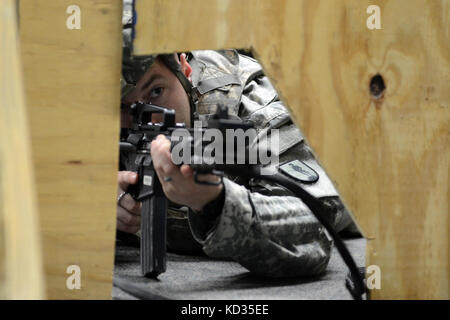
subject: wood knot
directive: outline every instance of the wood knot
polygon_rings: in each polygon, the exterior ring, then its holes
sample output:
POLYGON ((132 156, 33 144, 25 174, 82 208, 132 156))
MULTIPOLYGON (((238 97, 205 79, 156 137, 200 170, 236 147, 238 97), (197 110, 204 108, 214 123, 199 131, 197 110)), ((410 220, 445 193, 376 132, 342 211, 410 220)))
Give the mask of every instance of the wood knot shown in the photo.
POLYGON ((385 89, 386 89, 385 83, 383 77, 379 74, 378 74, 371 79, 369 88, 371 96, 375 99, 379 100, 383 97, 385 89))
POLYGON ((69 164, 78 165, 80 165, 82 164, 82 160, 70 160, 66 162, 69 164))

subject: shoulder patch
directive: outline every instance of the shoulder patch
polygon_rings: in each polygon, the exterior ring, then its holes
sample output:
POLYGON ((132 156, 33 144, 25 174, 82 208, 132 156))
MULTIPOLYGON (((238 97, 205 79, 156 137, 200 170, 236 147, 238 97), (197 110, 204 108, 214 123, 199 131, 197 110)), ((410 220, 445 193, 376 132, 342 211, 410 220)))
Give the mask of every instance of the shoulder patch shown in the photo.
POLYGON ((318 181, 319 177, 318 173, 309 166, 302 161, 298 160, 294 160, 284 164, 279 167, 282 172, 291 177, 304 183, 314 183, 318 181))

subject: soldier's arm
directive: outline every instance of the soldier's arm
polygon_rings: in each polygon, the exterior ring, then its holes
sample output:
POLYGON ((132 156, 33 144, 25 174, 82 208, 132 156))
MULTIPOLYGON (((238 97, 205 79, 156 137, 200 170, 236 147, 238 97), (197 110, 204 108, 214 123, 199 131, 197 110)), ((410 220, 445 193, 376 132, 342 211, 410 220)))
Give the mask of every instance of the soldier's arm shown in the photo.
MULTIPOLYGON (((324 271, 329 261, 331 244, 327 238, 322 227, 304 203, 282 187, 262 180, 247 181, 241 185, 228 179, 224 179, 224 187, 223 200, 215 203, 211 209, 201 213, 191 213, 189 219, 192 231, 197 239, 202 243, 204 251, 211 256, 232 258, 254 273, 267 276, 288 276, 317 274, 324 271)), ((313 184, 303 185, 309 192, 323 200, 330 208, 330 220, 339 231, 351 222, 350 218, 329 179, 314 157, 298 129, 290 122, 288 113, 275 94, 266 77, 260 76, 247 84, 242 98, 241 117, 251 120, 261 130, 275 128, 280 129, 280 162, 300 160, 312 168, 319 176, 319 180, 313 184)))
MULTIPOLYGON (((241 103, 239 116, 254 123, 255 127, 262 131, 269 131, 273 129, 278 129, 279 135, 279 143, 278 148, 279 160, 279 164, 288 163, 296 160, 301 161, 301 166, 312 168, 312 173, 318 176, 318 180, 314 182, 299 181, 300 183, 309 193, 318 198, 330 209, 328 218, 337 231, 341 231, 352 223, 350 215, 343 204, 332 182, 323 169, 317 161, 311 149, 306 142, 301 132, 293 123, 286 108, 280 100, 276 91, 271 84, 268 78, 262 74, 258 73, 256 77, 250 77, 251 79, 244 88, 241 103)), ((262 180, 251 180, 247 184, 251 191, 260 193, 266 195, 292 195, 289 191, 282 187, 273 183, 262 180)), ((299 174, 300 181, 303 174, 299 174)), ((242 63, 245 64, 244 58, 242 63)))
MULTIPOLYGON (((321 225, 313 215, 309 209, 300 199, 295 197, 287 190, 277 185, 263 181, 251 181, 244 186, 225 178, 223 193, 219 199, 200 213, 190 213, 189 222, 195 238, 201 243, 206 254, 215 257, 226 257, 234 259, 255 274, 277 277, 286 276, 311 275, 320 273, 324 271, 329 261, 331 250, 331 243, 327 238, 321 225)), ((319 197, 331 208, 329 218, 335 227, 343 228, 350 220, 338 197, 326 195, 328 190, 322 186, 323 197, 319 197)), ((285 157, 305 151, 306 144, 299 143, 286 152, 285 157)), ((322 174, 312 163, 308 160, 309 164, 322 174)), ((325 177, 319 177, 319 181, 325 177)))
POLYGON ((325 270, 330 256, 331 244, 319 223, 312 215, 307 207, 295 197, 285 196, 266 196, 253 192, 225 178, 224 183, 224 204, 219 216, 210 223, 209 217, 204 217, 205 213, 189 213, 189 220, 194 236, 203 246, 205 253, 213 257, 223 257, 232 258, 254 273, 260 275, 276 277, 320 274, 325 270))

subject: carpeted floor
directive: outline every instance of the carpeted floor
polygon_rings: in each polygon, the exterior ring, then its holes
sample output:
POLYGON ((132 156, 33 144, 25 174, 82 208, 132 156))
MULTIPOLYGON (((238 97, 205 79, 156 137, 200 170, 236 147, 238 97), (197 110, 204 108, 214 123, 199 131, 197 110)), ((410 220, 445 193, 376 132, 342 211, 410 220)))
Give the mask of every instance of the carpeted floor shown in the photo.
MULTIPOLYGON (((352 299, 345 286, 345 280, 348 270, 336 250, 334 249, 326 274, 320 277, 310 278, 270 279, 254 277, 244 268, 237 263, 229 261, 215 260, 205 257, 186 256, 168 253, 167 271, 159 276, 157 280, 140 277, 139 249, 118 245, 116 249, 116 258, 114 276, 116 284, 128 283, 143 294, 134 296, 124 291, 115 285, 112 292, 113 299, 136 299, 136 296, 143 297, 147 294, 172 299, 192 299, 196 300, 217 299, 223 300, 272 299, 352 299)), ((365 258, 365 238, 345 240, 345 242, 358 266, 364 266, 365 258)))

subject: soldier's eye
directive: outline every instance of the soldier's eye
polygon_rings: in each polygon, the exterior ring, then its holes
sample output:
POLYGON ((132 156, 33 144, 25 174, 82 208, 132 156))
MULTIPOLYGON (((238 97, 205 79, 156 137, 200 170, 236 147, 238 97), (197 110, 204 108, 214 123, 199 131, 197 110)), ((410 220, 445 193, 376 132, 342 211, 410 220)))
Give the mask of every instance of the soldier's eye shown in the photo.
POLYGON ((162 87, 155 87, 157 88, 153 88, 150 92, 150 93, 149 97, 154 99, 155 98, 156 98, 162 95, 162 94, 164 90, 162 87))

